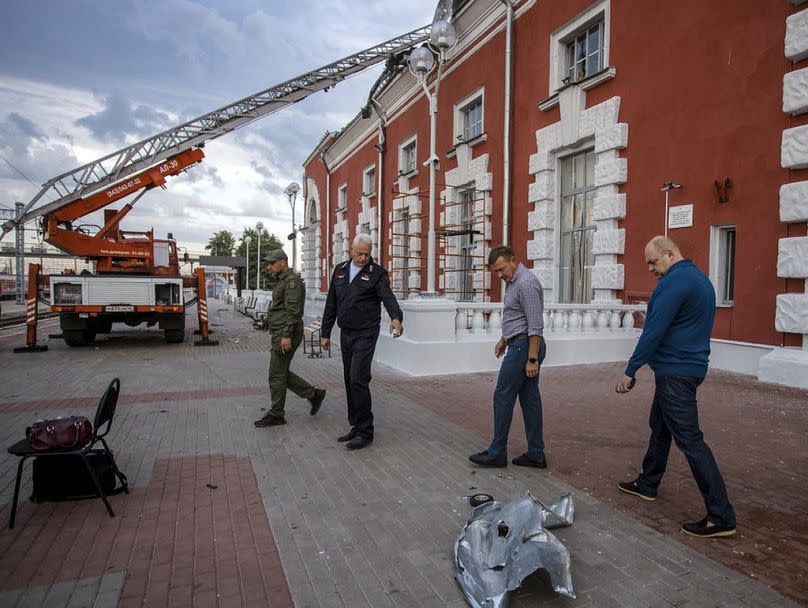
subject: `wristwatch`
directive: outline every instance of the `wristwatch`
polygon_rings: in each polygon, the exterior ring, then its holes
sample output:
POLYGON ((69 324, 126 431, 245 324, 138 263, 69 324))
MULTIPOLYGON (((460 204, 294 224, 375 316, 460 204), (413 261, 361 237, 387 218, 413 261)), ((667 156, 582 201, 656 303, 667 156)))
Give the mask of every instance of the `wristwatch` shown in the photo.
POLYGON ((536 364, 538 362, 537 358, 533 357, 529 357, 528 360, 528 362, 532 364, 536 364))

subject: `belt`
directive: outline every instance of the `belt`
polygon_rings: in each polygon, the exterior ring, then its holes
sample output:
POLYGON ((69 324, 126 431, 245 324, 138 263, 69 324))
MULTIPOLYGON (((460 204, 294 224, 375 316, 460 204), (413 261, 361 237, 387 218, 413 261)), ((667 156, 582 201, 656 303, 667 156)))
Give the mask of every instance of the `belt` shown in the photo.
POLYGON ((505 338, 506 344, 510 344, 515 341, 517 340, 529 338, 527 333, 520 333, 506 339, 505 338))

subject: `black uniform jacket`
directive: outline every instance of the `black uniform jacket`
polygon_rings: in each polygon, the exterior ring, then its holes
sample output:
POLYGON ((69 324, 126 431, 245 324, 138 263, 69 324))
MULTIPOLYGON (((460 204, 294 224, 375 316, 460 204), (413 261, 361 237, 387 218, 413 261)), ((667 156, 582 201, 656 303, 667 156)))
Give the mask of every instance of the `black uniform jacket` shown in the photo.
POLYGON ((377 264, 370 258, 369 262, 358 272, 351 283, 350 278, 350 270, 351 260, 338 264, 333 271, 330 283, 321 326, 321 336, 329 339, 335 320, 341 329, 356 330, 379 328, 381 319, 381 310, 380 303, 384 303, 386 309, 391 319, 403 320, 403 314, 391 289, 387 270, 377 264))

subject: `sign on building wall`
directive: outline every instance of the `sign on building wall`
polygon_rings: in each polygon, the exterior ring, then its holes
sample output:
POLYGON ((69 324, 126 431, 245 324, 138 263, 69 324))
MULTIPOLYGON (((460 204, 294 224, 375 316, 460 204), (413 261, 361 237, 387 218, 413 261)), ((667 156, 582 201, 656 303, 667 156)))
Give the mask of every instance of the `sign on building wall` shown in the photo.
POLYGON ((693 204, 689 204, 687 205, 674 206, 669 209, 668 224, 668 229, 690 227, 693 225, 693 204))

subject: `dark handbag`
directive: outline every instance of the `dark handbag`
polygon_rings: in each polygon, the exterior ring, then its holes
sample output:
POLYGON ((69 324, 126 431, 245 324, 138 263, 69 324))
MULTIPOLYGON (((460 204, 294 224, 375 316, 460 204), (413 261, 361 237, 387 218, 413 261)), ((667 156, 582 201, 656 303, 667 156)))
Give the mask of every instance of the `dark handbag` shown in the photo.
MULTIPOLYGON (((33 461, 33 488, 30 500, 35 502, 73 500, 97 497, 98 495, 93 481, 80 455, 76 454, 55 458, 51 456, 37 456, 33 461)), ((95 450, 86 454, 86 459, 97 478, 105 495, 110 496, 126 491, 128 487, 126 476, 117 470, 113 459, 104 450, 95 450)))
POLYGON ((85 416, 71 416, 69 417, 38 421, 26 429, 26 433, 31 449, 38 451, 45 451, 53 449, 72 449, 84 447, 90 440, 92 436, 92 424, 85 416))

